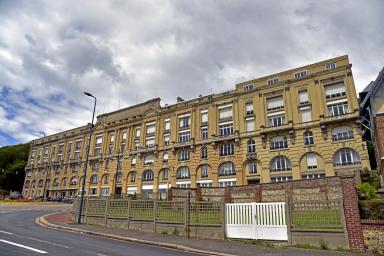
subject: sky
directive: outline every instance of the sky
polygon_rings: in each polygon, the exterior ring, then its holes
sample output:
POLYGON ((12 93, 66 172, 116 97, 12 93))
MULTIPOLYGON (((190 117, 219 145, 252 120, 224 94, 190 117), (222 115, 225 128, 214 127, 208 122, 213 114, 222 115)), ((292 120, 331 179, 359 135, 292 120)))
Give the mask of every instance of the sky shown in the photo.
POLYGON ((208 94, 233 89, 237 83, 345 54, 349 54, 357 92, 361 91, 371 81, 375 79, 384 64, 384 0, 317 1, 303 0, 278 1, 272 0, 219 0, 215 1, 167 0, 158 1, 98 0, 34 1, 0 0, 0 146, 21 143, 89 123, 92 115, 93 100, 81 92, 88 91, 98 98, 96 114, 109 112, 157 97, 162 98, 161 105, 176 103, 177 95, 187 100, 208 94))

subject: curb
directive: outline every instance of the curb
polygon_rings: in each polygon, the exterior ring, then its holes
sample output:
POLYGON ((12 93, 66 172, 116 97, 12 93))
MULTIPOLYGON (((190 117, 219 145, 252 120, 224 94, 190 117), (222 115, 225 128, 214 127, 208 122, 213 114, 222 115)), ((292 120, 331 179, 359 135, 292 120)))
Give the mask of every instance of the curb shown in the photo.
POLYGON ((35 223, 46 228, 59 229, 71 232, 83 234, 111 239, 130 242, 154 246, 171 249, 188 252, 217 256, 235 256, 237 255, 203 250, 199 249, 177 244, 168 243, 151 241, 147 240, 138 239, 130 237, 124 237, 116 235, 103 233, 76 228, 61 226, 49 222, 44 218, 50 215, 57 214, 57 212, 53 213, 47 214, 36 218, 35 223))

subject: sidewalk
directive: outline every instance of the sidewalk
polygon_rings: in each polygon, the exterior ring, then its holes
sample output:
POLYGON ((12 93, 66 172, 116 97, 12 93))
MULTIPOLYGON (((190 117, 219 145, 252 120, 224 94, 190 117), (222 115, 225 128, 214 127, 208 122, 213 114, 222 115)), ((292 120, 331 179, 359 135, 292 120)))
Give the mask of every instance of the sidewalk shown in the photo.
POLYGON ((258 245, 248 244, 243 242, 235 241, 200 239, 189 239, 185 237, 179 236, 164 235, 153 233, 146 233, 124 229, 81 224, 82 225, 75 224, 71 222, 71 217, 69 212, 59 212, 43 216, 37 219, 38 223, 44 226, 93 235, 109 238, 152 245, 211 255, 219 255, 224 256, 235 255, 248 256, 261 255, 265 256, 272 255, 284 255, 293 256, 308 255, 312 256, 333 255, 341 256, 342 255, 369 255, 367 254, 360 254, 322 250, 311 250, 288 247, 286 248, 274 248, 258 245))

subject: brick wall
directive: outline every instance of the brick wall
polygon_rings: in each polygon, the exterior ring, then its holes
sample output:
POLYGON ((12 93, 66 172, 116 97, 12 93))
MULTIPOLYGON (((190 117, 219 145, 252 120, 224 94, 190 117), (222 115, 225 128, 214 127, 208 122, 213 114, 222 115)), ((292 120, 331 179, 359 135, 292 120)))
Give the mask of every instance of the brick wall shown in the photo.
POLYGON ((364 242, 361 222, 359 213, 358 204, 358 199, 355 186, 356 186, 355 179, 352 177, 342 177, 341 180, 343 199, 345 220, 350 249, 358 250, 362 250, 364 247, 364 242))
POLYGON ((381 168, 381 173, 384 177, 384 166, 380 164, 380 159, 383 155, 384 157, 384 114, 381 114, 374 117, 374 128, 376 144, 376 155, 377 159, 379 162, 377 163, 379 168, 381 168))

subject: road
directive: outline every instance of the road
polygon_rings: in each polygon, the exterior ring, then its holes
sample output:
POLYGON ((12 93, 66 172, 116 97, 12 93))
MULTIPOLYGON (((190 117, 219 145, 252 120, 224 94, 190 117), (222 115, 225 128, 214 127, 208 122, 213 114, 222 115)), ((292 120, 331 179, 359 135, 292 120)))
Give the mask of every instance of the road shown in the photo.
POLYGON ((128 256, 139 256, 154 255, 158 256, 167 255, 180 255, 191 256, 196 254, 140 244, 90 236, 58 230, 45 228, 35 223, 35 218, 42 215, 55 211, 64 210, 68 209, 69 205, 51 205, 47 204, 41 205, 28 204, 26 205, 0 205, 0 256, 7 256, 32 255, 39 255, 72 256, 79 255, 84 256, 88 255, 99 256, 117 256, 121 255, 128 256))

